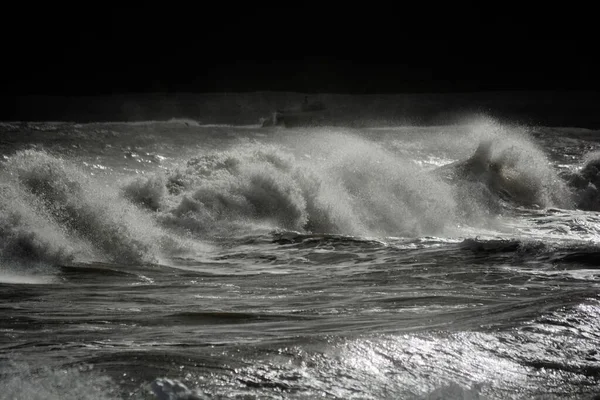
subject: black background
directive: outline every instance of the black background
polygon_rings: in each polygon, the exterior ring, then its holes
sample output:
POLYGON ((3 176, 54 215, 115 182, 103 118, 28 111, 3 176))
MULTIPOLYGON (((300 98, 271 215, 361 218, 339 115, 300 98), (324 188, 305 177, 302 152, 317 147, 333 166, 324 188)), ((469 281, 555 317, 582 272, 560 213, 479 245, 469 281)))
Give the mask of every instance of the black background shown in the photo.
POLYGON ((137 8, 107 8, 103 5, 41 9, 27 6, 6 14, 2 31, 5 53, 1 83, 5 94, 102 95, 118 93, 161 92, 235 92, 264 90, 343 93, 459 92, 510 90, 598 90, 600 81, 595 61, 597 48, 593 11, 582 9, 569 13, 563 9, 527 10, 511 9, 471 10, 443 10, 431 2, 417 12, 397 2, 382 6, 357 7, 325 6, 321 3, 283 6, 241 6, 234 3, 185 3, 167 9, 162 3, 137 8))

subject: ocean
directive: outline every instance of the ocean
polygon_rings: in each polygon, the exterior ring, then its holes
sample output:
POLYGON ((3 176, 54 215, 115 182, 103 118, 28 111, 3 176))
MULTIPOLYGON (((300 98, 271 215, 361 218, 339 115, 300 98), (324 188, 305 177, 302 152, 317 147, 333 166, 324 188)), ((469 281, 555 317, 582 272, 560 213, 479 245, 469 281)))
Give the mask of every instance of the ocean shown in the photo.
POLYGON ((295 128, 262 128, 257 121, 209 122, 196 119, 139 120, 131 122, 0 122, 0 399, 596 399, 600 394, 600 131, 587 127, 525 124, 478 113, 438 125, 389 120, 295 128))

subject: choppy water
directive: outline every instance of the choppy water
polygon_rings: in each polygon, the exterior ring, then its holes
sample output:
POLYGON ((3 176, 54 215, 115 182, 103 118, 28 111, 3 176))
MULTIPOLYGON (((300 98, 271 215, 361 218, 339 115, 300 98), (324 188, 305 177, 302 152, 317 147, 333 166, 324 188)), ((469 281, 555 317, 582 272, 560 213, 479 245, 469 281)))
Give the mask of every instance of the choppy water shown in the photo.
POLYGON ((0 398, 13 399, 278 399, 282 398, 381 399, 591 399, 600 394, 600 245, 600 201, 597 195, 599 132, 587 129, 513 126, 480 116, 453 126, 344 128, 262 129, 257 126, 202 125, 186 120, 138 123, 5 123, 1 124, 0 209, 0 398))

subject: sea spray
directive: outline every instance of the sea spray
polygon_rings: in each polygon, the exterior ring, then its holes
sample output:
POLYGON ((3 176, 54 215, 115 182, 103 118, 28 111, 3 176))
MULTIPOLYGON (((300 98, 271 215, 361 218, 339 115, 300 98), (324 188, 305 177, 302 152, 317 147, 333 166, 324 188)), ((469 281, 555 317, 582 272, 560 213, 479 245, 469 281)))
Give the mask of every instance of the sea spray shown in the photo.
POLYGON ((345 137, 346 146, 338 149, 337 153, 321 161, 317 158, 309 160, 298 158, 282 146, 254 144, 244 144, 226 151, 217 151, 192 158, 181 168, 171 171, 166 178, 166 191, 156 186, 157 177, 138 178, 124 186, 124 193, 136 203, 161 210, 160 220, 167 226, 180 228, 197 235, 237 233, 242 225, 260 225, 279 229, 360 235, 396 236, 401 235, 440 234, 454 225, 455 204, 450 186, 433 175, 425 173, 413 164, 398 158, 377 145, 358 138, 345 137))
MULTIPOLYGON (((40 214, 62 233, 63 241, 74 243, 76 248, 69 252, 72 258, 75 253, 81 262, 91 255, 76 243, 85 242, 87 247, 93 247, 95 254, 92 258, 100 257, 110 261, 129 264, 136 263, 159 262, 165 252, 183 250, 173 238, 162 233, 149 216, 121 197, 111 187, 103 187, 81 172, 75 165, 42 151, 27 150, 18 152, 4 163, 6 185, 16 188, 16 193, 25 193, 15 202, 22 205, 8 205, 12 215, 17 215, 16 207, 26 206, 40 214)), ((40 258, 32 246, 26 253, 34 259, 40 258)), ((35 234, 37 228, 25 228, 25 236, 35 234)), ((12 222, 13 230, 27 226, 20 222, 12 222)), ((27 211, 18 215, 31 213, 27 211)))
POLYGON ((464 134, 456 136, 457 148, 471 148, 474 155, 465 165, 471 169, 459 179, 448 180, 441 174, 425 170, 402 154, 377 142, 343 130, 299 130, 296 137, 281 137, 276 144, 245 143, 191 157, 179 168, 134 177, 120 187, 102 184, 84 173, 73 164, 43 151, 27 150, 18 152, 3 163, 2 223, 3 255, 53 263, 89 259, 104 259, 126 263, 163 261, 199 239, 277 229, 305 232, 368 236, 387 236, 460 235, 462 226, 486 226, 498 215, 507 210, 503 202, 526 207, 570 207, 570 191, 525 129, 483 120, 464 126, 464 134), (483 143, 486 151, 478 156, 474 149, 483 143))
POLYGON ((573 198, 567 185, 552 165, 547 156, 531 135, 527 127, 502 124, 488 118, 479 118, 464 126, 464 133, 455 137, 458 149, 464 148, 471 149, 471 156, 449 165, 439 168, 435 173, 451 180, 461 193, 461 199, 467 197, 467 203, 477 197, 493 212, 503 209, 500 203, 504 202, 509 208, 517 206, 540 208, 572 208, 573 198), (464 190, 465 185, 469 190, 464 190))
MULTIPOLYGON (((52 220, 48 214, 44 213, 34 196, 29 194, 17 186, 13 186, 2 183, 0 187, 0 256, 3 264, 16 260, 25 260, 35 262, 64 263, 73 261, 76 246, 74 242, 59 224, 52 220)), ((79 247, 82 251, 84 246, 79 247)), ((89 254, 89 249, 85 252, 89 254)))

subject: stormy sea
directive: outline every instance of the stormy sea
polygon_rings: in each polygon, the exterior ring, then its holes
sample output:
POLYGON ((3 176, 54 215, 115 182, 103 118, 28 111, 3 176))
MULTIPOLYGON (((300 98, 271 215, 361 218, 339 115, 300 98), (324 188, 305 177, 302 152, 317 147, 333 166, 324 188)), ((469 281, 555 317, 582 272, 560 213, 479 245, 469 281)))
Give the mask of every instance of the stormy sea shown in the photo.
MULTIPOLYGON (((219 121, 188 118, 113 120, 7 121, 0 123, 0 399, 8 399, 418 399, 597 399, 600 387, 600 131, 588 126, 527 123, 482 112, 462 114, 436 125, 404 119, 401 107, 394 111, 399 118, 365 118, 342 106, 315 125, 262 127, 257 114, 240 120, 240 107, 223 112, 219 121)), ((373 116, 381 104, 370 103, 373 116)))

